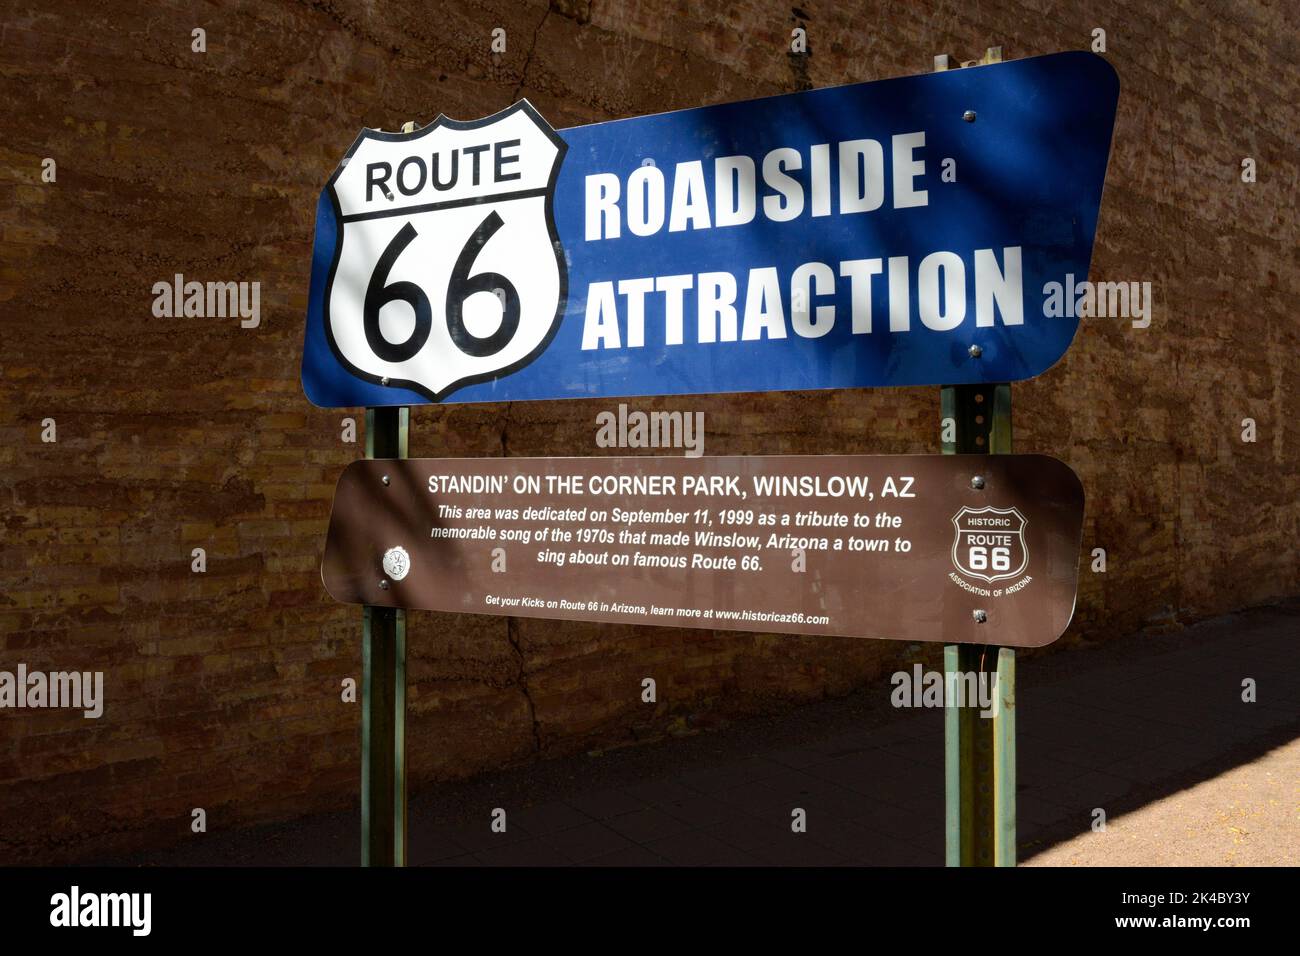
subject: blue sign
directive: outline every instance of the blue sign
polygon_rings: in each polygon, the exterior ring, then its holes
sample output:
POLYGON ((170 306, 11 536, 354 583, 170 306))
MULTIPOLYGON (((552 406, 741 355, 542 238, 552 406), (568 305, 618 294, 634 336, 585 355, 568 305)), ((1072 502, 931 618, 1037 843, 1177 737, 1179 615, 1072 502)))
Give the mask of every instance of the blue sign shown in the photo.
POLYGON ((1088 273, 1118 97, 1118 77, 1103 58, 1070 52, 991 65, 839 87, 554 131, 526 100, 479 122, 439 119, 409 134, 363 130, 323 191, 318 206, 302 374, 305 393, 317 406, 342 407, 1017 381, 1043 373, 1065 353, 1077 329, 1072 309, 1047 308, 1050 284, 1084 280, 1088 273))

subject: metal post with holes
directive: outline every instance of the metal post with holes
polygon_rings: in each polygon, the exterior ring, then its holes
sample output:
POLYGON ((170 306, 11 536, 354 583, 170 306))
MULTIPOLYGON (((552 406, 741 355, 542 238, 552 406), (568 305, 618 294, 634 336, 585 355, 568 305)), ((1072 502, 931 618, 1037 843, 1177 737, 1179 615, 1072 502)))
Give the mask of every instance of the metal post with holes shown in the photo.
MULTIPOLYGON (((366 866, 405 866, 406 857, 406 779, 405 775, 406 659, 406 615, 403 609, 366 606, 363 610, 362 761, 361 804, 362 830, 361 865, 366 866)), ((379 407, 366 409, 366 458, 408 458, 409 407, 379 407)), ((377 562, 375 574, 383 574, 377 562)))
MULTIPOLYGON (((945 808, 946 862, 948 866, 1016 866, 1016 773, 1015 650, 992 642, 985 644, 947 644, 944 649, 945 687, 954 686, 947 676, 965 673, 996 675, 997 704, 994 717, 981 717, 978 706, 958 707, 948 700, 945 710, 945 808)), ((941 392, 941 417, 944 428, 944 454, 1009 454, 1012 446, 1011 395, 1009 383, 944 387, 941 392)), ((1002 62, 1001 47, 990 48, 981 60, 961 63, 963 67, 1002 62)), ((984 618, 992 638, 996 637, 996 613, 984 618)), ((935 56, 935 70, 949 69, 949 57, 935 56)), ((962 120, 976 122, 974 111, 964 111, 962 120)), ((971 357, 978 362, 979 346, 971 346, 971 357)))
MULTIPOLYGON (((997 706, 993 717, 981 717, 979 705, 959 707, 948 701, 945 711, 946 860, 948 866, 1014 866, 1016 862, 1016 803, 1015 650, 992 643, 984 644, 949 644, 944 647, 945 686, 952 686, 946 675, 966 673, 996 675, 997 706)), ((941 418, 952 440, 943 443, 944 454, 1003 454, 1011 452, 1011 396, 1009 384, 945 387, 941 393, 941 418)), ((985 618, 992 639, 996 634, 996 613, 985 618)))

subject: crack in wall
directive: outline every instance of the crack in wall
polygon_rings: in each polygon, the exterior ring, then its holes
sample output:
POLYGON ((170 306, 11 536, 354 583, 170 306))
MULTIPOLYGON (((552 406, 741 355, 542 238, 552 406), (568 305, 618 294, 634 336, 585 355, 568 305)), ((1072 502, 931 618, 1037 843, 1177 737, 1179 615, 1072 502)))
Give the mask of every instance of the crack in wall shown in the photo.
POLYGON ((519 670, 516 681, 528 704, 534 742, 535 752, 540 753, 542 749, 542 742, 539 722, 536 707, 527 683, 526 676, 525 657, 518 638, 518 621, 514 618, 508 618, 506 637, 519 659, 519 670))
POLYGON ((309 0, 306 6, 339 25, 343 31, 364 43, 368 43, 379 49, 395 53, 399 50, 398 46, 368 30, 356 19, 337 9, 334 3, 329 0, 309 0))
POLYGON ((519 82, 513 92, 508 106, 518 101, 520 95, 526 83, 529 68, 533 60, 537 46, 540 33, 553 9, 553 1, 548 3, 547 8, 534 31, 530 45, 520 76, 519 82))

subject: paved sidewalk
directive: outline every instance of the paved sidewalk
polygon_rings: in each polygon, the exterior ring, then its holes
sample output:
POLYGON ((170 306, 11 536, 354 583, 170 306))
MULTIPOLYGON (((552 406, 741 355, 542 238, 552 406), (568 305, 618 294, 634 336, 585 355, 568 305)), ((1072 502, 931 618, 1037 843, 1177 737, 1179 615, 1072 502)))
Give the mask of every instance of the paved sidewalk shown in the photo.
MULTIPOLYGON (((747 720, 698 736, 588 756, 549 761, 426 790, 412 799, 409 811, 409 862, 413 865, 938 865, 943 863, 943 712, 894 710, 888 705, 889 684, 882 682, 849 698, 801 707, 775 717, 747 720), (506 809, 506 833, 491 831, 492 811, 506 809), (792 811, 806 812, 807 833, 791 832, 792 811)), ((1021 861, 1036 864, 1300 864, 1296 792, 1300 729, 1300 602, 1222 617, 1172 634, 1138 636, 1022 662, 1019 669, 1019 840, 1021 861), (1257 703, 1241 701, 1244 678, 1257 681, 1257 703), (1096 808, 1106 813, 1106 833, 1091 831, 1096 808)), ((357 858, 357 814, 337 813, 283 825, 202 837, 179 848, 116 862, 170 865, 353 864, 357 858)))

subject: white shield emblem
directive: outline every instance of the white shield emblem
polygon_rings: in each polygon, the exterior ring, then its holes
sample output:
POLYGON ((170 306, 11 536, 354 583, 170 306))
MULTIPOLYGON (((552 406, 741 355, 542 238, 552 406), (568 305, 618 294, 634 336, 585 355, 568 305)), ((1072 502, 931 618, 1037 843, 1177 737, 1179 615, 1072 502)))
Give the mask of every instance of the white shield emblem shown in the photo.
POLYGON ((1023 533, 1028 521, 1016 508, 1002 509, 990 507, 975 509, 962 507, 952 519, 956 531, 952 551, 952 559, 955 567, 963 574, 989 583, 1018 576, 1025 570, 1028 560, 1028 552, 1023 533))
POLYGON ((526 100, 481 121, 460 122, 441 117, 411 134, 364 130, 329 183, 340 231, 324 298, 329 342, 339 360, 362 379, 417 390, 435 400, 464 385, 498 378, 532 361, 550 342, 565 307, 567 274, 553 219, 553 191, 566 144, 526 100))

